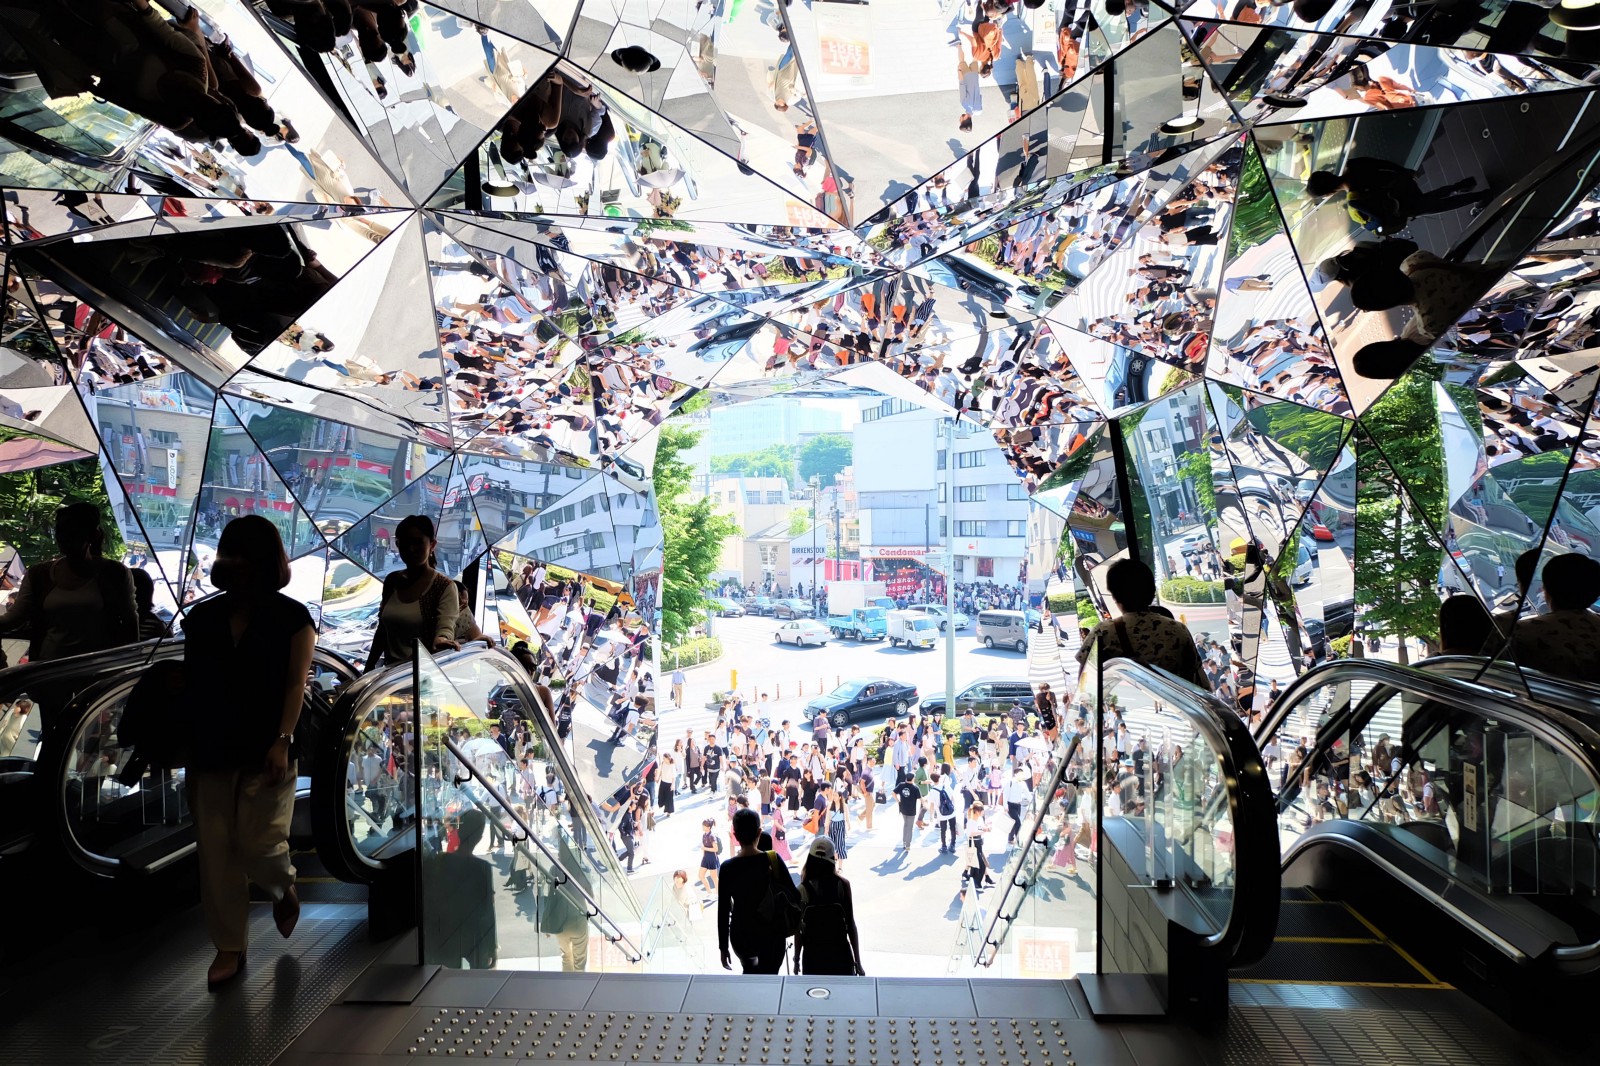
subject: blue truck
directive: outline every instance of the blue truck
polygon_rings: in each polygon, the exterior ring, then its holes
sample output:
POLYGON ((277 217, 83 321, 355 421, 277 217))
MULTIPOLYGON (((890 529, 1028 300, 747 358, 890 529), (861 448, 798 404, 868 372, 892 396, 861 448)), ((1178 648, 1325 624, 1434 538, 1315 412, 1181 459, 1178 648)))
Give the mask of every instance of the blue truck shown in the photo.
POLYGON ((888 632, 887 613, 882 607, 871 606, 854 608, 842 614, 828 616, 826 623, 832 634, 837 637, 849 637, 857 641, 886 639, 888 632))

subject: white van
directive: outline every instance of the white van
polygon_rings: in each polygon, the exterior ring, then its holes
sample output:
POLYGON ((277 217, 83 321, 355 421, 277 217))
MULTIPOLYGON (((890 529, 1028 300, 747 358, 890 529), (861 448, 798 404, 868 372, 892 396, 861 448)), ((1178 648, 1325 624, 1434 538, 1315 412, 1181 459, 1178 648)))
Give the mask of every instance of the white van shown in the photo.
POLYGON ((976 636, 985 647, 1008 646, 1019 652, 1026 652, 1028 636, 1025 616, 1022 611, 1008 610, 991 610, 979 612, 977 620, 976 636))
POLYGON ((907 610, 895 610, 887 613, 887 636, 891 647, 902 644, 915 648, 933 648, 937 642, 940 630, 936 619, 923 612, 907 610))

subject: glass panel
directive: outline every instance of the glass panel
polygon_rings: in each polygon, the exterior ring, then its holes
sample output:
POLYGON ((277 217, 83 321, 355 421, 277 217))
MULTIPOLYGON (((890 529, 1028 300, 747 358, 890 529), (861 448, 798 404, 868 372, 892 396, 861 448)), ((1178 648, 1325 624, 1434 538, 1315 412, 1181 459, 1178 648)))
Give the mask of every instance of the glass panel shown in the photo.
POLYGON ((453 967, 615 971, 640 969, 647 922, 612 850, 610 827, 576 789, 567 762, 549 745, 538 714, 522 704, 526 684, 515 684, 515 662, 493 652, 451 656, 439 661, 419 653, 417 706, 422 748, 423 947, 425 960, 453 967))

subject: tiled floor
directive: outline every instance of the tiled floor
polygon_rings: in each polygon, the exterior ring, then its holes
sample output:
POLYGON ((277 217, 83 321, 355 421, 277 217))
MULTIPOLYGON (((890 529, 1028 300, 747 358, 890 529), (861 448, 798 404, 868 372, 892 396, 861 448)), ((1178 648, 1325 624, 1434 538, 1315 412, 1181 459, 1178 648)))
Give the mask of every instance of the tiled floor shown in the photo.
POLYGON ((426 1058, 507 1058, 629 1066, 644 1063, 726 1066, 769 1062, 786 1066, 1067 1066, 1337 1066, 1411 1063, 1471 1066, 1562 1063, 1563 1057, 1532 1046, 1456 992, 1316 986, 1236 985, 1228 1024, 1208 1035, 1175 1023, 1103 1024, 1091 1020, 1082 992, 1073 981, 978 981, 919 979, 540 974, 441 971, 412 1004, 401 1006, 341 1005, 330 1009, 278 1061, 277 1066, 376 1066, 426 1058))

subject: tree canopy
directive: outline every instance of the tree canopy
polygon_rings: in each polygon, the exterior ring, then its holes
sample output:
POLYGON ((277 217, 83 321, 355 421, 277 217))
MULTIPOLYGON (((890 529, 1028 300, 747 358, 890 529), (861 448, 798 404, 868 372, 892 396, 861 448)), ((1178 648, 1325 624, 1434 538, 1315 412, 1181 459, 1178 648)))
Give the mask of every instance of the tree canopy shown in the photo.
POLYGON ((84 501, 95 504, 101 511, 106 538, 104 553, 108 558, 120 559, 125 549, 118 525, 114 520, 99 461, 90 458, 38 469, 21 471, 0 477, 0 525, 7 530, 10 543, 16 548, 25 564, 34 564, 51 558, 57 553, 53 535, 55 512, 65 503, 84 501))
POLYGON ((739 532, 731 516, 718 512, 713 498, 707 496, 691 502, 687 499, 693 471, 680 454, 696 444, 701 434, 687 425, 668 420, 660 428, 653 474, 655 497, 664 540, 661 592, 661 629, 658 635, 666 647, 680 643, 693 627, 704 622, 707 607, 706 590, 719 561, 723 540, 739 532))
POLYGON ((814 436, 801 448, 798 456, 800 481, 808 483, 812 476, 817 476, 821 484, 828 484, 830 479, 853 464, 853 439, 849 434, 827 433, 814 436))
POLYGON ((1432 379, 1414 371, 1395 383, 1362 417, 1356 434, 1357 538, 1355 557, 1355 597, 1364 630, 1400 640, 1400 662, 1407 662, 1404 640, 1412 635, 1438 643, 1438 600, 1433 594, 1443 557, 1436 531, 1441 528, 1445 510, 1444 456, 1432 379))
POLYGON ((713 457, 710 462, 713 475, 757 477, 782 477, 787 481, 792 480, 794 469, 794 448, 785 444, 774 444, 758 451, 713 457))

